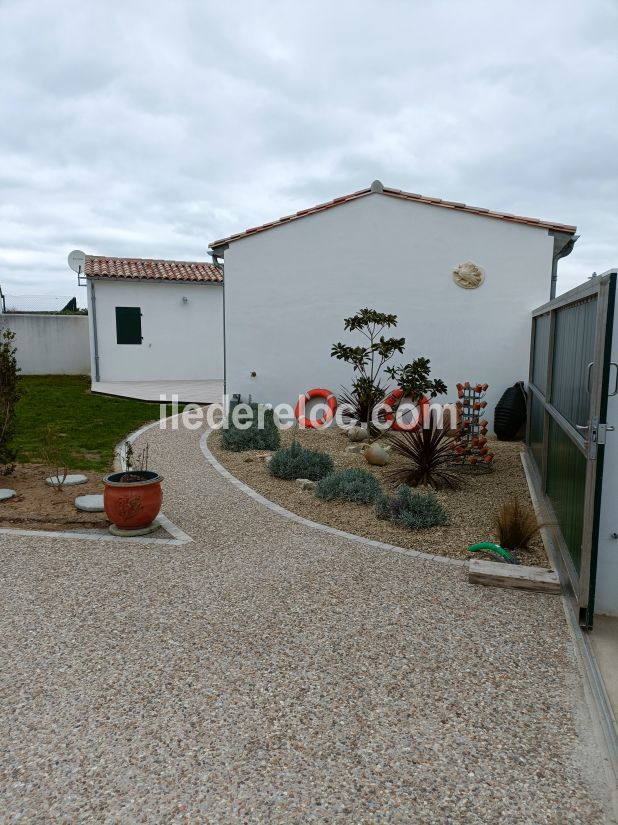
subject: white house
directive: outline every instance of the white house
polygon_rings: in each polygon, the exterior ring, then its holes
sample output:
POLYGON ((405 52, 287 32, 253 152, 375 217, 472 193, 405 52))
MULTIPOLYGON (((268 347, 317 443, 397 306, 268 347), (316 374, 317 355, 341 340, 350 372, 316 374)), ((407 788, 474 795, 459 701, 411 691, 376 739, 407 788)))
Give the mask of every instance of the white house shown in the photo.
POLYGON ((466 380, 489 383, 488 414, 505 389, 528 374, 531 309, 549 299, 558 259, 572 251, 576 227, 500 213, 395 190, 375 181, 371 187, 209 244, 214 254, 225 261, 226 392, 261 401, 294 403, 300 392, 323 386, 337 393, 342 385, 350 387, 351 367, 330 357, 331 345, 338 341, 353 343, 354 337, 343 330, 343 320, 364 306, 398 315, 397 337, 406 336, 407 346, 402 362, 421 355, 431 359, 432 375, 446 381, 452 398, 455 383, 466 380))
POLYGON ((89 255, 76 251, 69 256, 69 262, 87 288, 92 390, 157 400, 160 392, 179 392, 181 401, 218 401, 221 395, 223 372, 223 276, 221 268, 212 263, 106 257, 89 255))

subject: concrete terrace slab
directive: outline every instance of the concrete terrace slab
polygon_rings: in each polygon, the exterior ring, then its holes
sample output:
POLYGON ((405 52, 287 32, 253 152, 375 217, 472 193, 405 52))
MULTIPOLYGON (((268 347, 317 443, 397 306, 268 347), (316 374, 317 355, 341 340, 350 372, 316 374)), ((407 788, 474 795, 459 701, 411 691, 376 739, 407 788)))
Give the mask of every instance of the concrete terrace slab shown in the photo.
POLYGON ((152 462, 164 474, 164 511, 194 542, 173 546, 0 535, 3 662, 0 703, 0 728, 11 732, 0 752, 0 775, 4 775, 3 811, 10 822, 71 821, 261 823, 405 823, 475 825, 546 823, 600 825, 607 822, 605 772, 591 726, 574 648, 559 597, 467 585, 465 568, 401 554, 291 520, 245 494, 208 463, 198 447, 202 432, 153 428, 139 438, 149 442, 152 462))
POLYGON ((92 382, 91 389, 93 393, 116 396, 141 400, 159 402, 163 394, 170 403, 175 395, 180 403, 195 403, 200 404, 221 403, 223 395, 223 380, 217 379, 205 379, 207 380, 183 381, 166 380, 152 381, 137 381, 125 382, 115 381, 111 382, 107 381, 92 382))

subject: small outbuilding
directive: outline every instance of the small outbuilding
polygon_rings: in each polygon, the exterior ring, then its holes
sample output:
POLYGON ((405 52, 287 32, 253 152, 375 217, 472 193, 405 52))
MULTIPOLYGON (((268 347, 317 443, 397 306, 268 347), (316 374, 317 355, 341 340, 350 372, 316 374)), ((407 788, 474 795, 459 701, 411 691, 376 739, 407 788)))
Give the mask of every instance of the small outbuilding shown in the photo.
POLYGON ((493 407, 506 387, 527 376, 530 345, 530 311, 550 297, 558 259, 569 253, 576 238, 574 226, 498 212, 393 189, 375 181, 370 187, 211 243, 216 258, 225 260, 226 296, 226 393, 265 402, 293 404, 298 396, 313 387, 326 387, 337 394, 343 384, 349 387, 352 376, 348 365, 329 357, 333 342, 353 339, 344 333, 342 320, 364 307, 398 315, 397 336, 406 338, 405 362, 422 355, 431 359, 433 375, 446 381, 452 399, 455 383, 467 380, 489 384, 488 409, 493 422, 493 407))
POLYGON ((87 290, 92 386, 93 391, 158 401, 162 394, 179 396, 179 401, 211 402, 221 399, 223 371, 223 269, 213 263, 97 256, 75 251, 69 257, 69 263, 87 290))

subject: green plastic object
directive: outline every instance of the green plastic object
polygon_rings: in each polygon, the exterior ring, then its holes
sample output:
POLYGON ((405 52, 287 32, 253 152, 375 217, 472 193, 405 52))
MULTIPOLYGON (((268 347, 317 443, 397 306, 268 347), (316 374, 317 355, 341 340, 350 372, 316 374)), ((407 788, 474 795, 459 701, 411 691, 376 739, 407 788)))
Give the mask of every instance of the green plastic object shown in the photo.
POLYGON ((494 552, 501 556, 510 563, 515 563, 514 557, 506 550, 495 543, 487 542, 481 542, 476 544, 472 545, 467 549, 471 552, 476 552, 485 550, 489 550, 494 552))

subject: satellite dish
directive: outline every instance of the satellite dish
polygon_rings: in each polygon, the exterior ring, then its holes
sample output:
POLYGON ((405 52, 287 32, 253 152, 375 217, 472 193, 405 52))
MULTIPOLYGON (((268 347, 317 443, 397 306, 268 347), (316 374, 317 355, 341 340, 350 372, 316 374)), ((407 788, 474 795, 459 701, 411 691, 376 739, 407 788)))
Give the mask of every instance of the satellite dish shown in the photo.
POLYGON ((70 268, 74 271, 79 274, 83 273, 85 269, 86 256, 84 252, 80 250, 73 250, 68 257, 68 263, 70 268))

